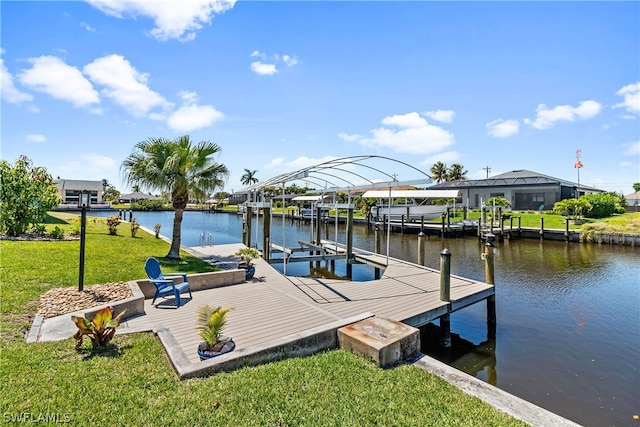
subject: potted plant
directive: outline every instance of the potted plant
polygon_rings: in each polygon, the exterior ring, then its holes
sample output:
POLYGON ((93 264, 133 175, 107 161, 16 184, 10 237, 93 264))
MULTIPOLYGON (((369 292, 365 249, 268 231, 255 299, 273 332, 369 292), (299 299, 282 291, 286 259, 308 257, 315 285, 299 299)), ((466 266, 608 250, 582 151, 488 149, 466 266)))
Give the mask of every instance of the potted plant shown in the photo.
POLYGON ((238 267, 246 269, 246 280, 252 279, 255 273, 255 267, 252 263, 253 260, 260 257, 260 253, 257 249, 245 247, 237 251, 234 255, 239 256, 241 260, 238 267))
POLYGON ((235 343, 231 338, 220 335, 226 323, 226 315, 232 308, 223 308, 219 306, 215 309, 207 305, 199 307, 198 316, 198 329, 199 335, 204 341, 199 344, 197 352, 201 360, 209 359, 229 352, 235 350, 235 343))

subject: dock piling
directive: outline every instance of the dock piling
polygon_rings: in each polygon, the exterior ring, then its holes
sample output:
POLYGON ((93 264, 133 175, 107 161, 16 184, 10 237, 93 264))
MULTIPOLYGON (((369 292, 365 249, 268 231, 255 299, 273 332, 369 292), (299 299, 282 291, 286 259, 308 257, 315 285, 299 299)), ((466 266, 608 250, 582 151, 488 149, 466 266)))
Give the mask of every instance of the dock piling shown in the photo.
POLYGON ((422 266, 425 266, 425 257, 426 239, 426 235, 421 231, 418 235, 418 264, 422 266))
MULTIPOLYGON (((487 284, 494 285, 494 253, 495 249, 494 242, 494 236, 490 234, 487 237, 487 242, 484 248, 483 258, 485 262, 485 281, 487 284)), ((487 335, 490 340, 495 338, 497 321, 496 316, 496 306, 495 293, 487 297, 487 335)))
MULTIPOLYGON (((440 300, 450 302, 450 268, 451 254, 449 250, 445 248, 441 251, 440 266, 440 300)), ((439 345, 444 348, 451 348, 450 314, 448 313, 441 316, 439 321, 440 323, 440 333, 441 333, 439 345)))

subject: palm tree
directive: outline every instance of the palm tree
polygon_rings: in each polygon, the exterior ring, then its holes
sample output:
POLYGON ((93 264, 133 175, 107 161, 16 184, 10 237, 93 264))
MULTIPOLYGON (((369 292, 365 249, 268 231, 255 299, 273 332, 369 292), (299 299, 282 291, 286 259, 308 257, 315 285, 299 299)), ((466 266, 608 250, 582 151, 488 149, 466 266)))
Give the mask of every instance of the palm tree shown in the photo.
POLYGON ((256 170, 251 171, 251 170, 245 168, 244 173, 241 178, 241 183, 244 185, 249 185, 258 182, 258 178, 254 175, 256 175, 258 171, 256 170))
POLYGON ((192 144, 187 134, 174 140, 163 138, 151 138, 137 143, 132 152, 122 163, 121 168, 127 183, 143 186, 151 190, 166 191, 170 192, 174 211, 173 235, 171 247, 166 257, 172 259, 180 259, 181 225, 184 210, 188 202, 190 194, 200 197, 222 187, 229 173, 227 167, 214 161, 212 156, 219 153, 221 149, 217 144, 206 141, 192 144))
POLYGON ((447 169, 446 164, 440 161, 439 161, 434 164, 430 170, 432 175, 432 179, 433 179, 438 183, 440 183, 447 180, 447 169))
POLYGON ((466 180, 466 173, 468 173, 461 164, 455 163, 448 169, 447 174, 446 181, 459 181, 466 180))

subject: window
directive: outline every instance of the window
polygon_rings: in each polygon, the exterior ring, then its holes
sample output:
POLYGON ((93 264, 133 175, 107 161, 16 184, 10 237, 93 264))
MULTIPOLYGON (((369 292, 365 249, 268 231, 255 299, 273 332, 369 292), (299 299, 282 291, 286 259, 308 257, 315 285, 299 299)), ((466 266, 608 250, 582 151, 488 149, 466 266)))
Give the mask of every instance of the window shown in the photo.
POLYGON ((537 202, 543 203, 544 201, 544 193, 534 193, 532 196, 532 201, 537 202))
POLYGON ((490 196, 491 198, 496 197, 504 197, 504 193, 502 192, 500 193, 490 193, 490 196))

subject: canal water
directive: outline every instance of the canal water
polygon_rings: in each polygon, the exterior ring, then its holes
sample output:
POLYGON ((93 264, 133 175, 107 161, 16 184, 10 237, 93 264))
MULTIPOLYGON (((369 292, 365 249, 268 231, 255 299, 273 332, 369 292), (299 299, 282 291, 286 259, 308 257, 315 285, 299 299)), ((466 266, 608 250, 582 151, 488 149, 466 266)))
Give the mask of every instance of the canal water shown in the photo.
MULTIPOLYGON (((640 426, 634 415, 640 415, 640 248, 634 247, 570 243, 520 239, 496 244, 498 251, 495 261, 497 328, 495 340, 487 340, 486 304, 480 303, 452 314, 453 348, 445 353, 437 348, 438 323, 422 329, 423 351, 457 368, 504 390, 585 426, 640 426)), ((439 269, 439 254, 445 247, 451 251, 451 273, 484 282, 483 245, 474 237, 442 239, 431 237, 427 241, 427 266, 439 269)), ((206 246, 210 232, 213 245, 241 242, 242 220, 241 215, 185 212, 182 227, 182 244, 198 247, 202 233, 206 246)), ((298 246, 298 240, 311 241, 309 225, 290 223, 274 215, 272 222, 271 242, 289 247, 298 246)), ((389 256, 417 262, 417 235, 392 233, 388 244, 389 256)), ((162 224, 161 233, 170 237, 174 212, 135 212, 137 221, 151 230, 156 223, 162 224)), ((354 246, 373 251, 374 232, 356 224, 354 228, 354 246)), ((344 226, 330 222, 326 231, 330 239, 345 242, 344 226)), ((353 280, 372 280, 373 272, 369 266, 354 265, 353 280)), ((308 275, 310 267, 308 262, 287 264, 288 275, 308 275)), ((254 224, 252 242, 262 243, 261 221, 254 224)), ((335 275, 346 275, 345 262, 336 262, 335 275)), ((387 253, 386 233, 382 233, 382 252, 387 253)), ((95 212, 99 217, 111 214, 95 212)), ((282 264, 273 266, 282 271, 282 264)))

